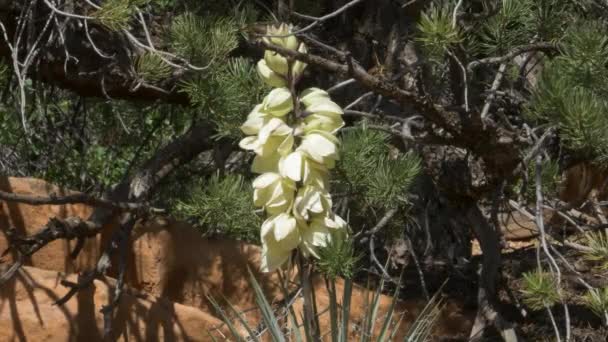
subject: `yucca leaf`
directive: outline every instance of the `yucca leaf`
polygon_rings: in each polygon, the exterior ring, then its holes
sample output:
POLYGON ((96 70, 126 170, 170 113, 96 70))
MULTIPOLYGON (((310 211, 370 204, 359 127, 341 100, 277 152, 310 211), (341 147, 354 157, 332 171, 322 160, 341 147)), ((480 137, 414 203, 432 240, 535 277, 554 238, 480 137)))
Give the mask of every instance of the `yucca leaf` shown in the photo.
POLYGON ((249 335, 250 339, 257 342, 259 339, 250 326, 250 325, 245 319, 241 313, 224 297, 224 299, 230 309, 237 317, 240 322, 244 327, 249 335))
POLYGON ((346 342, 348 334, 348 329, 350 318, 350 308, 353 284, 352 279, 346 278, 344 281, 343 291, 342 308, 341 321, 339 338, 339 342, 346 342))
POLYGON ((335 282, 335 279, 327 279, 326 277, 325 282, 326 286, 329 296, 330 303, 329 304, 330 317, 331 333, 332 342, 338 342, 338 337, 339 333, 338 328, 338 313, 335 282))
POLYGON ((284 342, 285 340, 278 323, 272 308, 265 297, 264 293, 250 268, 248 266, 248 271, 250 278, 250 282, 254 290, 255 294, 256 302, 262 313, 262 316, 267 327, 271 334, 273 341, 278 342, 284 342))
POLYGON ((233 323, 231 319, 226 315, 224 311, 220 306, 211 296, 207 295, 206 296, 207 298, 214 308, 220 315, 223 320, 228 327, 233 336, 239 341, 243 341, 245 340, 241 337, 233 323))
POLYGON ((398 282, 393 294, 392 301, 385 318, 383 326, 380 334, 377 341, 386 341, 386 335, 391 324, 395 307, 398 301, 398 295, 401 288, 402 277, 403 275, 404 269, 403 267, 398 282))
POLYGON ((412 325, 404 338, 404 342, 421 342, 428 341, 431 333, 432 328, 443 308, 443 299, 440 295, 442 289, 448 281, 446 280, 439 289, 438 289, 425 306, 412 325))

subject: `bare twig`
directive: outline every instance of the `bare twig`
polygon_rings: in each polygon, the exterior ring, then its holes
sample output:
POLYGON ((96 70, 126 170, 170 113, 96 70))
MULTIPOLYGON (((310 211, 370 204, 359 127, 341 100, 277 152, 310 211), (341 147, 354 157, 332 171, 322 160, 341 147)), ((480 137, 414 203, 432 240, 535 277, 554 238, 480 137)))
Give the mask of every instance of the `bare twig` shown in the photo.
POLYGON ((468 90, 468 75, 467 70, 463 64, 457 56, 448 49, 446 48, 445 50, 451 58, 453 58, 457 64, 458 64, 461 69, 463 79, 464 91, 464 95, 463 93, 464 98, 465 112, 469 112, 468 90))
POLYGON ((47 0, 43 0, 46 5, 50 9, 55 13, 66 17, 74 19, 89 20, 94 20, 97 18, 90 16, 85 16, 72 13, 65 12, 61 10, 58 9, 51 1, 47 0))
MULTIPOLYGON (((314 17, 302 14, 296 13, 298 12, 293 12, 294 15, 302 19, 311 20, 314 21, 305 27, 296 31, 290 34, 298 34, 303 33, 313 28, 322 23, 339 15, 345 11, 363 1, 364 0, 352 0, 336 10, 332 12, 321 17, 314 17)), ((276 36, 279 37, 286 37, 284 36, 276 36)), ((273 36, 267 36, 270 37, 275 37, 273 36)))
POLYGON ((484 58, 470 62, 467 66, 468 71, 472 71, 481 65, 492 65, 504 63, 514 58, 519 55, 529 52, 534 51, 545 51, 552 52, 557 50, 557 45, 553 43, 547 42, 539 42, 531 44, 517 47, 512 50, 508 53, 502 56, 496 57, 490 57, 484 58))
POLYGON ((346 86, 357 82, 356 81, 354 78, 350 78, 337 84, 327 89, 327 92, 330 93, 334 92, 346 86))
POLYGON ((457 23, 458 12, 463 3, 463 0, 459 0, 455 7, 453 11, 452 18, 452 27, 456 29, 457 23))
POLYGON ((503 76, 506 69, 507 63, 502 63, 499 67, 496 75, 492 85, 490 89, 490 93, 486 99, 480 116, 482 120, 485 119, 495 98, 496 94, 495 93, 501 85, 503 76))
POLYGON ((382 274, 383 277, 387 279, 392 279, 390 275, 388 273, 386 269, 379 261, 376 255, 375 254, 375 234, 372 234, 369 239, 369 245, 370 257, 372 261, 378 268, 382 274))
POLYGON ((370 91, 365 93, 356 99, 346 106, 345 105, 344 109, 347 110, 354 107, 355 106, 360 103, 367 98, 374 95, 374 92, 370 91))
POLYGON ((385 214, 377 223, 367 234, 369 235, 373 235, 379 232, 382 228, 388 224, 393 217, 397 214, 398 210, 397 208, 390 208, 385 214))
MULTIPOLYGON (((550 251, 547 239, 547 235, 545 229, 543 215, 543 207, 542 178, 542 155, 537 155, 536 160, 536 223, 539 229, 541 246, 550 263, 550 268, 556 277, 556 284, 559 295, 563 305, 565 318, 566 318, 566 341, 570 341, 570 320, 568 306, 563 297, 561 289, 561 272, 558 264, 550 251)), ((562 341, 557 326, 554 326, 556 330, 556 337, 558 341, 562 341)), ((548 309, 551 319, 553 319, 550 307, 548 309)))
POLYGON ((375 114, 367 112, 352 110, 344 110, 344 115, 349 115, 363 117, 375 119, 388 119, 393 121, 402 122, 408 122, 408 118, 404 118, 396 116, 391 115, 375 114))

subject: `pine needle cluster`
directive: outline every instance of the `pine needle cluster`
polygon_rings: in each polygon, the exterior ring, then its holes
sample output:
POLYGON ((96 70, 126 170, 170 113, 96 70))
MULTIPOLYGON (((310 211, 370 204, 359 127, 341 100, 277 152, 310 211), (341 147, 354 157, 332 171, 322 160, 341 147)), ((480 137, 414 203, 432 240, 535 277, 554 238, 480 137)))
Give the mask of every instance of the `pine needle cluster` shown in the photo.
POLYGON ((318 271, 326 277, 333 280, 339 277, 350 279, 355 275, 357 263, 360 257, 354 254, 354 245, 352 239, 333 239, 327 247, 319 248, 318 252, 319 256, 315 261, 318 271))
POLYGON ((533 310, 541 310, 552 306, 559 301, 560 297, 559 296, 557 284, 553 276, 546 272, 539 270, 528 272, 523 274, 523 282, 521 292, 523 296, 523 302, 533 310))
POLYGON ((561 138, 567 148, 583 156, 604 163, 608 157, 608 138, 605 133, 608 128, 608 103, 605 98, 608 88, 608 70, 606 66, 608 51, 608 41, 603 33, 607 28, 599 22, 586 22, 576 25, 567 32, 563 40, 561 48, 564 53, 546 65, 537 89, 533 94, 529 108, 529 116, 533 119, 545 121, 557 127, 561 138))
POLYGON ((418 24, 419 35, 417 41, 421 43, 427 56, 433 60, 441 60, 445 55, 446 49, 463 41, 463 37, 462 33, 458 27, 452 24, 452 16, 454 5, 447 2, 440 2, 437 4, 432 4, 427 11, 423 12, 418 24))
POLYGON ((143 80, 150 83, 154 83, 164 79, 170 76, 172 72, 172 68, 157 54, 152 52, 146 52, 137 57, 135 64, 135 69, 139 77, 143 80))
POLYGON ((192 64, 204 66, 214 62, 219 63, 223 63, 225 58, 238 44, 238 24, 236 19, 232 17, 216 17, 212 16, 203 18, 192 13, 187 12, 174 18, 169 33, 172 49, 178 54, 189 60, 192 64))
POLYGON ((108 0, 103 2, 100 8, 93 12, 92 16, 111 31, 118 31, 129 28, 129 23, 133 14, 136 12, 138 6, 145 5, 149 0, 108 0))
POLYGON ((343 133, 342 143, 341 160, 338 167, 339 187, 351 195, 356 196, 369 206, 376 208, 390 208, 402 205, 407 202, 407 193, 421 169, 420 159, 412 153, 393 155, 388 142, 388 134, 361 126, 343 133))
POLYGON ((586 246, 591 249, 583 255, 585 259, 592 262, 596 264, 599 270, 603 270, 604 271, 608 270, 608 233, 600 231, 596 232, 590 232, 586 234, 586 246))
POLYGON ((605 321, 608 316, 608 286, 600 289, 592 289, 587 292, 583 298, 585 303, 597 316, 602 317, 605 321))
POLYGON ((215 124, 218 138, 229 138, 236 139, 241 136, 240 126, 247 116, 252 104, 260 101, 267 88, 264 84, 259 81, 255 66, 245 59, 235 58, 214 69, 213 75, 202 75, 195 79, 183 83, 182 91, 188 94, 192 103, 196 105, 202 116, 215 124))
MULTIPOLYGON (((558 191, 561 180, 560 168, 558 162, 554 160, 543 160, 541 167, 541 178, 542 190, 545 197, 549 198, 553 198, 558 195, 558 191)), ((533 203, 536 199, 536 168, 535 161, 531 160, 527 166, 526 179, 521 179, 515 184, 514 191, 516 193, 521 193, 526 200, 533 203)))
POLYGON ((228 175, 224 176, 214 175, 204 182, 197 184, 184 200, 177 201, 172 209, 175 214, 195 224, 203 234, 215 234, 219 233, 226 236, 256 243, 259 239, 259 226, 262 220, 256 215, 253 204, 251 184, 238 175, 228 175))

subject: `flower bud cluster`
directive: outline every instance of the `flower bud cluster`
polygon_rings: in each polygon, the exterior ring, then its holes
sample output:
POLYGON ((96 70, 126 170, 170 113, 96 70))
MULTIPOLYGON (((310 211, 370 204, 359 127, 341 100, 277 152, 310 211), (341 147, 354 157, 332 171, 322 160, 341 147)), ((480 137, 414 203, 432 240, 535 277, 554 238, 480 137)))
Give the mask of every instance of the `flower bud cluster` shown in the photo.
MULTIPOLYGON (((240 141, 239 146, 255 153, 251 171, 260 175, 253 181, 255 205, 264 209, 268 217, 261 227, 261 238, 263 245, 262 270, 271 272, 288 260, 293 250, 299 248, 304 255, 318 257, 316 248, 328 246, 332 239, 344 238, 347 230, 347 223, 332 211, 332 199, 329 192, 329 170, 333 168, 338 157, 338 139, 335 134, 344 125, 342 108, 331 100, 327 92, 317 88, 309 88, 298 94, 291 93, 307 65, 299 61, 293 61, 272 51, 266 51, 263 59, 258 62, 257 70, 264 82, 274 87, 261 103, 254 107, 241 129, 247 137, 240 141)), ((306 53, 306 47, 291 34, 291 26, 283 24, 277 27, 269 27, 267 42, 289 49, 306 53)))

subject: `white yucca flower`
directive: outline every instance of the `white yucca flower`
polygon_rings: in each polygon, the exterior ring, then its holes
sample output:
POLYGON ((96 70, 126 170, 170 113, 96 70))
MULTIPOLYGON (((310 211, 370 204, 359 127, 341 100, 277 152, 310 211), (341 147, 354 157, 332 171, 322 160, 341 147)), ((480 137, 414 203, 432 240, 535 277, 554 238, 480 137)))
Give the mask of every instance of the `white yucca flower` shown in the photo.
POLYGON ((327 92, 318 88, 308 88, 302 92, 302 95, 300 101, 305 107, 306 115, 304 120, 303 129, 306 132, 317 130, 325 131, 334 134, 342 127, 345 125, 342 117, 344 113, 341 107, 331 100, 327 92))
MULTIPOLYGON (((268 84, 274 87, 286 86, 290 65, 288 59, 275 51, 267 50, 264 55, 263 63, 258 62, 258 72, 264 81, 268 84)), ((286 49, 293 50, 303 53, 307 52, 306 45, 298 41, 295 36, 291 34, 293 26, 282 24, 278 26, 268 26, 267 33, 268 37, 263 38, 265 42, 280 46, 286 49)), ((305 63, 296 60, 291 63, 291 74, 294 80, 298 80, 306 67, 305 63)))
POLYGON ((335 161, 338 160, 338 139, 333 135, 327 132, 319 130, 309 131, 303 138, 300 145, 296 150, 304 153, 314 161, 323 165, 329 169, 333 168, 335 165, 335 161))
POLYGON ((316 251, 316 247, 325 247, 331 243, 332 239, 337 238, 342 239, 346 237, 347 231, 347 223, 339 216, 334 214, 327 216, 314 218, 308 225, 300 230, 301 238, 301 244, 300 246, 303 251, 318 258, 316 251))
POLYGON ((262 105, 258 104, 253 109, 248 116, 246 121, 242 124, 240 128, 243 133, 247 135, 257 135, 263 126, 269 122, 269 121, 275 117, 265 112, 261 111, 262 105))
POLYGON ((293 249, 297 248, 301 241, 299 225, 296 219, 288 214, 284 213, 280 213, 269 218, 262 224, 261 233, 261 238, 263 246, 262 257, 262 263, 261 267, 263 272, 269 272, 273 271, 287 261, 293 249))
POLYGON ((295 183, 289 179, 284 178, 279 175, 280 174, 268 172, 259 176, 253 181, 254 195, 254 205, 265 209, 267 213, 272 214, 282 213, 288 211, 293 205, 296 188, 295 183))
POLYGON ((278 167, 279 173, 284 177, 292 179, 293 181, 300 182, 304 185, 312 185, 323 189, 327 189, 328 178, 328 169, 321 164, 312 161, 303 151, 294 151, 279 160, 278 167))
POLYGON ((268 85, 272 87, 278 88, 287 86, 287 82, 286 78, 271 69, 268 65, 265 59, 261 59, 257 64, 257 70, 258 74, 264 82, 268 85))
POLYGON ((293 102, 291 93, 288 88, 276 88, 271 91, 264 99, 261 106, 260 110, 266 113, 279 117, 283 116, 287 114, 293 110, 293 102))
POLYGON ((280 119, 276 118, 272 118, 259 129, 257 136, 251 136, 243 138, 239 143, 239 145, 242 149, 254 151, 258 156, 267 157, 277 153, 280 155, 287 155, 292 151, 294 142, 293 129, 280 119))
POLYGON ((299 188, 294 202, 293 213, 296 218, 308 221, 310 219, 314 216, 327 216, 326 214, 332 209, 332 202, 330 194, 323 189, 311 185, 299 188))
MULTIPOLYGON (((263 81, 274 88, 249 114, 241 129, 248 136, 240 141, 239 147, 256 153, 252 166, 252 172, 262 174, 253 181, 254 195, 254 205, 263 208, 270 217, 262 224, 261 235, 263 247, 262 270, 268 272, 275 270, 288 260, 293 250, 299 247, 304 254, 319 257, 315 248, 326 247, 334 238, 345 238, 347 228, 344 220, 332 212, 332 203, 328 182, 329 169, 333 168, 338 157, 338 140, 335 135, 344 124, 342 108, 331 100, 327 92, 318 88, 310 88, 303 91, 297 100, 288 87, 298 81, 306 67, 305 63, 287 58, 279 53, 268 50, 264 54, 264 58, 257 63, 257 72, 263 81), (293 111, 296 100, 303 106, 300 117, 287 116, 293 111), (301 143, 294 151, 297 136, 301 143)), ((292 25, 268 26, 265 42, 306 54, 307 49, 292 33, 292 25)))
POLYGON ((291 34, 293 27, 294 26, 283 23, 277 26, 273 25, 268 25, 266 31, 266 32, 269 37, 262 38, 268 43, 280 46, 284 48, 294 50, 298 48, 298 41, 295 35, 291 34))

